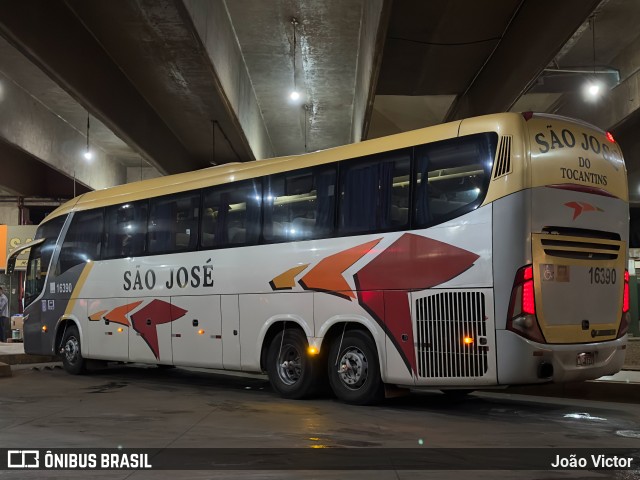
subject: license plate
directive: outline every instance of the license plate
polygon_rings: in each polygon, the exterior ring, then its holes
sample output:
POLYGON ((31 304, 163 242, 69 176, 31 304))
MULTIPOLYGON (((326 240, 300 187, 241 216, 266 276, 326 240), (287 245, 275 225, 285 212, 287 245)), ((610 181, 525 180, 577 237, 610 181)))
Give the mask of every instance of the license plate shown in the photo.
POLYGON ((577 366, 590 366, 594 364, 594 353, 592 352, 588 352, 584 353, 581 353, 577 355, 577 366))

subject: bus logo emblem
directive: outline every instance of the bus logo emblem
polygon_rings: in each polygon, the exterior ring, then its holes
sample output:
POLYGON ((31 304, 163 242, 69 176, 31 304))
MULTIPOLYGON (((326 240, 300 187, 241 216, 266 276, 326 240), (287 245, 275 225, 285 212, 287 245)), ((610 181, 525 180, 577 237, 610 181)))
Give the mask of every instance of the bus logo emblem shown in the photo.
POLYGON ((574 201, 563 204, 567 207, 573 209, 573 220, 580 216, 583 212, 587 212, 594 211, 604 212, 604 210, 585 202, 578 202, 574 201))

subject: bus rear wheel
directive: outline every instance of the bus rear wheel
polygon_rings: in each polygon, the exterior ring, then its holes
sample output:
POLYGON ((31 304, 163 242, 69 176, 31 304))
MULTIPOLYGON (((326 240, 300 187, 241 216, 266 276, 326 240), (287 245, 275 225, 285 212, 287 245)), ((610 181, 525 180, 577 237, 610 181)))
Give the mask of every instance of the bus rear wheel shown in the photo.
POLYGON ((308 345, 306 337, 302 331, 297 329, 290 329, 279 333, 272 339, 267 355, 267 372, 271 384, 278 393, 285 398, 298 399, 304 398, 314 393, 317 385, 318 369, 316 358, 308 355, 307 350, 308 345))
POLYGON ((330 347, 328 358, 328 370, 329 382, 334 393, 341 400, 347 403, 359 405, 368 405, 380 402, 384 396, 384 385, 381 379, 379 363, 376 346, 370 336, 361 331, 351 331, 345 333, 344 338, 337 337, 330 347))
POLYGON ((81 344, 79 332, 77 326, 71 326, 67 328, 62 340, 62 351, 61 351, 63 366, 68 373, 75 375, 81 374, 85 372, 85 361, 81 353, 81 344))

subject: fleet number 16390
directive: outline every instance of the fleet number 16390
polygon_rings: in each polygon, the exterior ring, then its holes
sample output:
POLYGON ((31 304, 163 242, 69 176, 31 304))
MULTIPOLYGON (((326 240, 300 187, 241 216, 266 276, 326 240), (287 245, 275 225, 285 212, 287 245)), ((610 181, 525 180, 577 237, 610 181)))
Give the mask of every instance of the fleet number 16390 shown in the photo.
POLYGON ((589 276, 590 284, 615 285, 617 278, 616 270, 614 268, 598 267, 592 267, 588 269, 589 276))

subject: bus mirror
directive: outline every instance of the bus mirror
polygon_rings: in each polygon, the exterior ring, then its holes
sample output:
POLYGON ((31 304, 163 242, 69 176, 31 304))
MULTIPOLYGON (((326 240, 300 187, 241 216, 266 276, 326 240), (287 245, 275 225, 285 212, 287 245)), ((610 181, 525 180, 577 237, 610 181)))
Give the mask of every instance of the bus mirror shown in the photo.
POLYGON ((17 258, 16 256, 12 256, 8 259, 7 263, 6 272, 7 275, 11 275, 14 272, 17 258))

